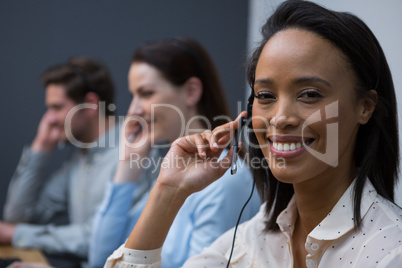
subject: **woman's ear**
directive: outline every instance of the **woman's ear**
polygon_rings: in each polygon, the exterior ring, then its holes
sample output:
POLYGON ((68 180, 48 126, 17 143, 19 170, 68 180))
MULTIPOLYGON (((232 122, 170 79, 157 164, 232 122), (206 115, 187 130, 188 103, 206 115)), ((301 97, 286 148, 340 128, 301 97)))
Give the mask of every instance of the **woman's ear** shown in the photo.
POLYGON ((185 101, 187 106, 193 107, 197 105, 201 98, 203 91, 203 85, 200 79, 196 77, 190 77, 185 83, 183 87, 185 91, 185 101))
POLYGON ((377 103, 378 97, 377 92, 374 90, 369 90, 368 95, 360 100, 359 101, 359 118, 359 123, 363 125, 367 123, 371 117, 375 109, 377 103))

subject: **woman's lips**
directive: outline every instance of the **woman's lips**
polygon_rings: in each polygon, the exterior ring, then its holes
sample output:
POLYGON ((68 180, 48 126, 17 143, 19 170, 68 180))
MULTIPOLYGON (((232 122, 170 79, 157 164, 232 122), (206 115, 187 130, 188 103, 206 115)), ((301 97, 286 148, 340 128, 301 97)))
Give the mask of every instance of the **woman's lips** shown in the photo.
POLYGON ((307 146, 313 142, 313 139, 300 138, 290 137, 284 137, 278 138, 274 137, 270 137, 269 139, 270 149, 271 152, 275 157, 292 158, 296 157, 303 153, 306 149, 305 146, 307 146))

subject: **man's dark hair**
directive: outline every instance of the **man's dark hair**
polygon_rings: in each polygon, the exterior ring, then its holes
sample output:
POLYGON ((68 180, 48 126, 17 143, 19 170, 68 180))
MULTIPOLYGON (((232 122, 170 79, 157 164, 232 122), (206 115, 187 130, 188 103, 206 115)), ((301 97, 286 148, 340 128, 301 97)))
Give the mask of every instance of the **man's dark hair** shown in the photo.
MULTIPOLYGON (((65 88, 66 96, 68 97, 77 103, 82 103, 84 100, 87 93, 92 92, 96 93, 101 101, 105 102, 106 107, 114 102, 114 98, 115 92, 114 85, 107 67, 95 60, 84 57, 73 57, 65 63, 50 67, 41 76, 41 82, 45 87, 51 84, 63 85, 65 88)), ((106 109, 106 115, 114 114, 114 109, 106 109)))

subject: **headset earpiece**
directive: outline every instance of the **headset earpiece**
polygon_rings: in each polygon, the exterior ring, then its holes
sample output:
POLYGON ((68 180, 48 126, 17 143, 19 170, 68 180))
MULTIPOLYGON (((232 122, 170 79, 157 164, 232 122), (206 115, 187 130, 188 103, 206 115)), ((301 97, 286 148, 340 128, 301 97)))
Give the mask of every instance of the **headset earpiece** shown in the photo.
MULTIPOLYGON (((238 134, 241 133, 241 129, 248 123, 248 127, 252 129, 252 112, 254 97, 254 84, 252 84, 251 89, 252 87, 252 91, 248 99, 247 104, 247 119, 241 117, 239 121, 239 127, 236 131, 234 141, 234 146, 233 144, 234 149, 238 148, 238 144, 240 137, 238 134), (240 132, 238 131, 240 128, 240 132), (235 148, 235 144, 236 142, 236 146, 235 148)), ((254 191, 255 185, 255 169, 253 169, 253 184, 251 192, 249 197, 242 208, 240 213, 236 224, 234 230, 232 245, 229 257, 227 263, 226 267, 228 268, 229 267, 232 256, 235 243, 237 228, 240 222, 241 216, 243 212, 244 209, 247 205, 251 199, 254 191)), ((239 149, 236 149, 233 154, 232 167, 231 173, 232 175, 236 173, 236 162, 239 149)))
POLYGON ((248 127, 251 128, 252 128, 252 111, 254 99, 254 94, 253 89, 248 99, 247 104, 247 118, 246 122, 248 122, 248 127))
POLYGON ((236 174, 237 170, 237 163, 236 165, 239 150, 239 146, 240 138, 242 131, 243 127, 247 125, 250 128, 252 128, 252 124, 251 120, 252 116, 252 108, 254 99, 254 95, 252 91, 249 97, 247 103, 247 118, 241 117, 239 119, 239 126, 236 130, 234 134, 233 143, 233 155, 232 160, 231 173, 232 175, 236 174))

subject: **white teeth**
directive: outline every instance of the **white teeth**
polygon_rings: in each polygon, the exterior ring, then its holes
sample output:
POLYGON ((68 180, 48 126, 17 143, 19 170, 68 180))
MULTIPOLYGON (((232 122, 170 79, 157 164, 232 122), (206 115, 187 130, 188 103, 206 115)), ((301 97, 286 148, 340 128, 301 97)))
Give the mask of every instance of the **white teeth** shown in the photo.
POLYGON ((277 146, 277 148, 279 151, 283 151, 283 145, 279 143, 277 146))
POLYGON ((290 146, 290 150, 295 150, 296 148, 296 146, 293 142, 290 146))
POLYGON ((284 143, 283 144, 281 143, 273 142, 273 146, 276 150, 281 151, 293 151, 302 147, 301 143, 290 143, 292 144, 284 143))

